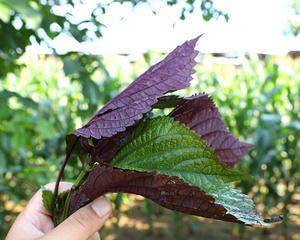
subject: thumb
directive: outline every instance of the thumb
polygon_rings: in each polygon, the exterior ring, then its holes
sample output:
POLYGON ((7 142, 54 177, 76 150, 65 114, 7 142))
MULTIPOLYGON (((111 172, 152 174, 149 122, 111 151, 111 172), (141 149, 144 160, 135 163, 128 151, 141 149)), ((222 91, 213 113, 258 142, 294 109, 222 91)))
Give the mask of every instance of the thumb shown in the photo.
POLYGON ((63 239, 66 240, 83 240, 87 239, 100 229, 104 224, 109 217, 111 213, 112 209, 110 202, 102 198, 98 198, 91 203, 80 209, 73 214, 69 217, 63 222, 51 231, 46 234, 42 239, 45 240, 63 239))

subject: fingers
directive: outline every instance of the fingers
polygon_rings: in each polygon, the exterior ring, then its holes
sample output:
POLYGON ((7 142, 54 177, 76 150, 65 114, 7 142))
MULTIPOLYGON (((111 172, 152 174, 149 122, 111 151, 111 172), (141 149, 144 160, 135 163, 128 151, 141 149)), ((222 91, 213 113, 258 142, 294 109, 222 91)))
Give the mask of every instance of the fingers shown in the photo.
MULTIPOLYGON (((45 208, 43 204, 42 197, 42 189, 40 189, 33 197, 29 202, 27 205, 26 209, 24 211, 24 220, 25 220, 32 223, 37 229, 41 230, 42 233, 46 233, 55 227, 54 226, 51 217, 50 218, 51 214, 45 208)), ((67 190, 71 188, 73 184, 68 182, 61 182, 59 186, 59 193, 67 190)), ((53 192, 55 184, 56 183, 50 183, 44 186, 47 190, 51 190, 53 192)))
MULTIPOLYGON (((25 210, 31 214, 29 215, 34 215, 37 213, 42 213, 46 215, 50 215, 46 209, 44 208, 42 198, 42 189, 40 189, 32 198, 27 205, 26 209, 25 210)), ((67 190, 71 188, 73 184, 68 182, 61 182, 59 186, 59 193, 67 190)), ((53 192, 55 185, 55 183, 53 182, 44 186, 44 188, 53 192)))
POLYGON ((99 233, 98 232, 96 233, 89 238, 88 240, 100 240, 101 239, 99 233))
POLYGON ((104 224, 107 219, 108 219, 110 215, 112 210, 111 203, 104 199, 100 198, 95 200, 91 203, 80 209, 51 231, 44 236, 43 239, 48 240, 60 239, 63 237, 64 240, 83 240, 88 239, 94 235, 104 224))
MULTIPOLYGON (((26 207, 23 212, 19 215, 11 228, 6 238, 6 240, 16 239, 20 240, 25 239, 34 239, 38 238, 42 236, 47 232, 51 230, 54 226, 50 217, 50 215, 44 207, 42 200, 42 190, 40 189, 32 198, 28 203, 26 207)), ((61 182, 59 188, 59 192, 64 191, 71 188, 72 184, 65 182, 61 182)), ((45 186, 46 189, 53 191, 55 183, 50 183, 45 186)))

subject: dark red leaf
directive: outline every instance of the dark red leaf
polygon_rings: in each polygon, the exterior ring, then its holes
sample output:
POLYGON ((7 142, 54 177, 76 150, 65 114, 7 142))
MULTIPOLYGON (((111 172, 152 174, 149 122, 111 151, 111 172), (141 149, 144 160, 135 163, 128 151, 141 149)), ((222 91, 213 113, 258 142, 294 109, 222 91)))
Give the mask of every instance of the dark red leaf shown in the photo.
POLYGON ((151 106, 156 103, 158 98, 168 92, 186 88, 192 78, 191 76, 194 72, 193 68, 196 64, 195 58, 199 52, 194 49, 199 36, 196 38, 186 42, 174 50, 163 60, 152 67, 133 82, 122 92, 105 105, 85 126, 75 131, 75 135, 87 138, 93 137, 94 138, 99 139, 103 137, 110 137, 119 132, 123 131, 128 127, 133 125, 138 120, 142 118, 143 114, 151 110, 151 106))
MULTIPOLYGON (((154 172, 139 172, 119 169, 111 167, 107 165, 102 165, 92 170, 87 179, 76 194, 74 194, 75 198, 72 202, 78 202, 78 200, 88 198, 92 200, 107 193, 118 192, 137 194, 150 199, 162 206, 167 208, 189 214, 233 222, 240 222, 232 215, 226 214, 226 210, 223 206, 214 203, 214 199, 210 196, 206 195, 202 190, 197 187, 189 185, 177 177, 158 175, 154 172)), ((73 207, 73 212, 77 209, 73 207)))
POLYGON ((120 132, 109 138, 102 138, 98 140, 95 146, 96 147, 90 147, 89 151, 88 151, 91 156, 92 161, 95 162, 110 162, 114 156, 117 152, 130 137, 132 133, 133 127, 128 127, 125 132, 120 132))
POLYGON ((72 192, 70 205, 69 210, 69 215, 70 215, 76 211, 81 207, 87 203, 89 202, 89 200, 85 194, 80 191, 75 191, 73 192, 72 192))
POLYGON ((233 167, 235 163, 239 162, 243 157, 248 150, 253 147, 253 145, 240 141, 232 135, 225 125, 217 108, 210 97, 205 94, 200 95, 196 95, 186 99, 187 101, 170 113, 170 116, 187 126, 199 134, 201 138, 206 140, 208 144, 214 151, 219 158, 221 162, 223 162, 229 167, 233 167))

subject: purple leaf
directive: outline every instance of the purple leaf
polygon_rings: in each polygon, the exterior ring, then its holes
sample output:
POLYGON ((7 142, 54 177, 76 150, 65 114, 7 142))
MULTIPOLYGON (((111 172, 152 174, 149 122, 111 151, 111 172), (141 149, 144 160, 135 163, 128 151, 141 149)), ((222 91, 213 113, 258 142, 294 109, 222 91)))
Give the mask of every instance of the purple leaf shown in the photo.
MULTIPOLYGON (((84 202, 87 196, 90 200, 92 200, 107 193, 120 192, 136 194, 143 196, 152 200, 162 206, 167 208, 185 213, 232 222, 241 222, 232 215, 230 214, 226 214, 227 210, 221 205, 214 203, 213 197, 209 196, 198 187, 189 185, 177 177, 161 175, 159 175, 154 172, 140 172, 120 169, 111 167, 107 165, 102 165, 93 169, 85 182, 77 192, 73 194, 73 198, 72 202, 80 205, 83 198, 84 202)), ((78 208, 72 205, 71 213, 78 208)))
POLYGON ((125 132, 120 132, 109 138, 102 138, 98 140, 95 146, 96 147, 90 147, 89 151, 88 151, 91 156, 92 161, 95 162, 110 162, 117 152, 130 137, 132 133, 133 127, 128 127, 125 132))
POLYGON ((105 105, 85 126, 75 131, 75 135, 87 138, 93 137, 94 138, 99 139, 103 137, 110 137, 119 132, 123 132, 127 127, 132 126, 135 122, 143 117, 143 114, 151 110, 151 106, 157 102, 159 97, 163 96, 165 93, 185 88, 189 86, 189 83, 192 78, 191 76, 194 72, 194 67, 197 63, 194 59, 199 52, 194 49, 199 37, 196 38, 186 42, 174 50, 163 60, 152 67, 133 82, 122 92, 105 105))
POLYGON ((206 140, 208 144, 214 151, 219 158, 221 162, 225 163, 228 167, 232 168, 234 164, 240 161, 243 157, 247 151, 253 147, 253 145, 248 143, 242 142, 232 135, 225 125, 217 108, 210 97, 206 94, 202 94, 186 98, 187 101, 175 109, 170 114, 170 116, 182 123, 183 123, 191 129, 198 133, 202 139, 206 140))

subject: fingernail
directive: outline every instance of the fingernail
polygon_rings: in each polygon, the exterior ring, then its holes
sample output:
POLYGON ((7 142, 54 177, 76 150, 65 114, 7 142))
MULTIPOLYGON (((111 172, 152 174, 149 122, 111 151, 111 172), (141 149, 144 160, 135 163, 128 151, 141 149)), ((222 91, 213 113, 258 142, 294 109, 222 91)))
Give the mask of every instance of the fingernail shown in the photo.
POLYGON ((111 202, 108 201, 104 199, 97 199, 92 202, 91 207, 100 218, 107 216, 109 214, 110 214, 112 208, 111 206, 111 202))

